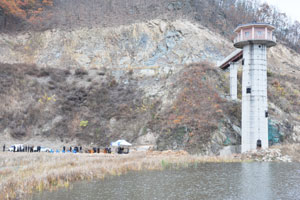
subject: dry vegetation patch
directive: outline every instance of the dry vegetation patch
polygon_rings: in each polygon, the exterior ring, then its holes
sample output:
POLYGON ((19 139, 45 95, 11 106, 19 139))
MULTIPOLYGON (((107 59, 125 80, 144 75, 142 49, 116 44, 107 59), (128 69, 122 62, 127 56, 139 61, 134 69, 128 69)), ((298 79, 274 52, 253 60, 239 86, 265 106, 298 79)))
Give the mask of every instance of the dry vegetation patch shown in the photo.
MULTIPOLYGON (((173 86, 178 88, 178 92, 172 105, 166 112, 159 115, 148 125, 153 129, 160 129, 160 135, 157 142, 159 150, 172 149, 185 149, 192 153, 199 152, 205 152, 208 145, 211 142, 213 134, 226 126, 225 119, 229 118, 233 121, 240 121, 241 112, 239 103, 231 102, 227 101, 223 96, 225 92, 225 87, 228 83, 226 81, 222 71, 216 68, 212 63, 206 62, 188 65, 179 73, 179 77, 174 82, 173 86)), ((227 131, 230 135, 234 131, 227 131)))

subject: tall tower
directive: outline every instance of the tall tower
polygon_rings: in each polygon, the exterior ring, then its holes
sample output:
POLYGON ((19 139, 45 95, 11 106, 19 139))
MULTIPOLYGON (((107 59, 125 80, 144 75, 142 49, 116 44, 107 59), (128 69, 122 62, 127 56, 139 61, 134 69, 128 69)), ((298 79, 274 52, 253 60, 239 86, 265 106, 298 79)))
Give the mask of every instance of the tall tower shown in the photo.
POLYGON ((262 23, 253 23, 238 26, 235 30, 236 36, 234 40, 234 46, 237 48, 243 49, 243 64, 242 87, 242 152, 253 150, 259 148, 268 148, 268 114, 267 91, 267 48, 271 47, 276 45, 276 40, 273 36, 274 27, 268 24, 262 23))

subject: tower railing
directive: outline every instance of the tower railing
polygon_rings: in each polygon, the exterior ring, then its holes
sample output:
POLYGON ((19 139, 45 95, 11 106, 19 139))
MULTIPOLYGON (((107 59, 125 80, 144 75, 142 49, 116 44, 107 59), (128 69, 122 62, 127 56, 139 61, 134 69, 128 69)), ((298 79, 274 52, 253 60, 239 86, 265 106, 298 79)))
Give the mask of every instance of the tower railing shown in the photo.
POLYGON ((261 39, 257 38, 253 38, 255 39, 249 38, 243 38, 242 40, 240 35, 237 35, 234 39, 234 41, 232 42, 236 43, 244 41, 253 40, 268 40, 272 41, 276 43, 277 41, 275 36, 264 38, 259 38, 261 39))

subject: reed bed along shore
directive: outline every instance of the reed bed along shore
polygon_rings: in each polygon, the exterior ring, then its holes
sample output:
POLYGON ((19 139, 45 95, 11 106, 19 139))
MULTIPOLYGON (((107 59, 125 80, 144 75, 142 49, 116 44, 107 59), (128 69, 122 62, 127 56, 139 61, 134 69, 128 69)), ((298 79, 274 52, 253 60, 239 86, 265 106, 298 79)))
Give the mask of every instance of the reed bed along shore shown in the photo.
POLYGON ((71 182, 82 180, 102 179, 107 176, 124 174, 129 171, 152 170, 162 170, 166 168, 173 167, 179 168, 188 166, 193 163, 210 162, 241 162, 241 158, 229 157, 207 157, 191 155, 183 151, 171 152, 173 151, 157 152, 134 152, 126 155, 108 154, 60 154, 38 153, 0 153, 0 199, 28 199, 33 192, 37 192, 45 190, 53 190, 62 187, 69 187, 71 182))

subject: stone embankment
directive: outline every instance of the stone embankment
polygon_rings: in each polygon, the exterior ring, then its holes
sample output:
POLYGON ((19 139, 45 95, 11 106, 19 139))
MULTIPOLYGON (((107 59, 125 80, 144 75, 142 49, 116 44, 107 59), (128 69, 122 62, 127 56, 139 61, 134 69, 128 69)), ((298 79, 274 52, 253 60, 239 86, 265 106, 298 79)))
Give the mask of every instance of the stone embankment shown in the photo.
POLYGON ((280 149, 264 149, 266 150, 261 150, 255 151, 257 150, 252 151, 242 154, 238 155, 240 156, 242 160, 251 160, 261 162, 270 162, 274 161, 283 162, 292 162, 292 160, 293 160, 291 156, 282 154, 282 153, 280 149))

